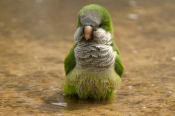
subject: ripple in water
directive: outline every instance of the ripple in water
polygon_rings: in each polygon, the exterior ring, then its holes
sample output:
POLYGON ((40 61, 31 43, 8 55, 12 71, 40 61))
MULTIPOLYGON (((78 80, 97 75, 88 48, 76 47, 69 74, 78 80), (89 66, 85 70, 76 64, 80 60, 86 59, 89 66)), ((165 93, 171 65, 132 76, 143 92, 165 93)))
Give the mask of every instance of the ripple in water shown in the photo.
POLYGON ((52 103, 50 104, 61 106, 67 106, 67 103, 61 102, 57 103, 52 103))

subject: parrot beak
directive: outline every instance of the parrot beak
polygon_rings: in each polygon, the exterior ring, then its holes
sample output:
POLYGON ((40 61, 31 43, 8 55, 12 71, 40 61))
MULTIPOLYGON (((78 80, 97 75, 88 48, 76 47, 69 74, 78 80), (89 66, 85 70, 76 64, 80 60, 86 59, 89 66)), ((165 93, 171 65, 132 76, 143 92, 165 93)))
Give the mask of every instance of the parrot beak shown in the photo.
POLYGON ((85 39, 87 40, 91 40, 92 38, 93 27, 91 26, 85 26, 84 29, 85 39))

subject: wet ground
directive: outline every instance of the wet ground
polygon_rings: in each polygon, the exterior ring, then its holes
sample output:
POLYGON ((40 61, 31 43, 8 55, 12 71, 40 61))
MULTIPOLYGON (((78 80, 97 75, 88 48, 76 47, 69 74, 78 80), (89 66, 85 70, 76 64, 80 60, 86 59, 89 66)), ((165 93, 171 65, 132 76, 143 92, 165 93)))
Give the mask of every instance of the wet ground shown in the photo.
POLYGON ((0 116, 55 116, 60 115, 69 116, 77 116, 75 115, 86 116, 90 115, 93 116, 142 116, 175 116, 175 43, 175 0, 113 0, 89 1, 47 0, 1 0, 0 3, 0 116), (62 90, 62 85, 65 78, 63 61, 74 42, 73 36, 76 29, 77 15, 78 11, 86 4, 97 3, 103 6, 110 12, 114 26, 115 38, 115 42, 122 54, 121 58, 124 64, 125 70, 120 90, 116 94, 114 99, 104 100, 105 101, 82 100, 75 98, 65 96, 62 90))

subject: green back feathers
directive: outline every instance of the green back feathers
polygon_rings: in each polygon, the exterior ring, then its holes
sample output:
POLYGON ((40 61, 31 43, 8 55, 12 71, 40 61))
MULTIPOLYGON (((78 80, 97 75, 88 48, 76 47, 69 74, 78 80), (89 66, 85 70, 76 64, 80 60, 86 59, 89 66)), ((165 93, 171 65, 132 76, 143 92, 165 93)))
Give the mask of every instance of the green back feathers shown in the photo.
POLYGON ((108 12, 106 9, 99 5, 93 4, 89 4, 91 5, 88 5, 82 8, 78 14, 78 19, 77 28, 81 26, 80 17, 82 13, 82 12, 86 12, 91 11, 98 13, 101 15, 101 28, 102 28, 108 32, 110 32, 112 36, 112 39, 114 35, 113 32, 113 28, 110 14, 108 12))

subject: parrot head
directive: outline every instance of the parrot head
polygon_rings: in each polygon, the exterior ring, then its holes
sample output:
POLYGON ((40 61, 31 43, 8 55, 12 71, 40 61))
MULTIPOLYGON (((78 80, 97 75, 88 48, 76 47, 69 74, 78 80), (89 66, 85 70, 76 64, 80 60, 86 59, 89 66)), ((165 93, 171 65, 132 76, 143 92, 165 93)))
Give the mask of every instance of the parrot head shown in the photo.
POLYGON ((108 43, 113 37, 113 30, 112 23, 110 15, 107 10, 99 5, 93 4, 89 5, 88 5, 82 8, 78 14, 78 17, 77 30, 74 36, 75 42, 75 43, 79 43, 83 38, 84 40, 82 41, 96 41, 98 43, 108 43))

